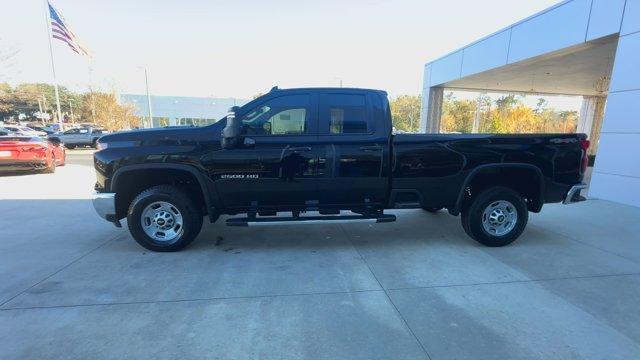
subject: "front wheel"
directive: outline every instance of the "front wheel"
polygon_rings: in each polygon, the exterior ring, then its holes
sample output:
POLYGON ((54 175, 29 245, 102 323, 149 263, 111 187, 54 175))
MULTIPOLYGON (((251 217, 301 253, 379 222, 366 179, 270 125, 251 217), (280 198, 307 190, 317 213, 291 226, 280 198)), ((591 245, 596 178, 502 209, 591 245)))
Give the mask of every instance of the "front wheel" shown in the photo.
POLYGON ((524 230, 528 221, 528 210, 525 201, 521 195, 511 189, 504 187, 492 187, 483 191, 473 199, 467 209, 462 212, 462 224, 465 231, 468 235, 477 241, 487 246, 494 247, 498 247, 508 245, 517 239, 524 230))
POLYGON ((139 194, 131 203, 128 210, 127 219, 128 227, 135 240, 142 246, 149 250, 160 252, 172 252, 182 250, 194 240, 200 231, 203 223, 203 213, 190 196, 177 186, 160 185, 148 189, 139 194))

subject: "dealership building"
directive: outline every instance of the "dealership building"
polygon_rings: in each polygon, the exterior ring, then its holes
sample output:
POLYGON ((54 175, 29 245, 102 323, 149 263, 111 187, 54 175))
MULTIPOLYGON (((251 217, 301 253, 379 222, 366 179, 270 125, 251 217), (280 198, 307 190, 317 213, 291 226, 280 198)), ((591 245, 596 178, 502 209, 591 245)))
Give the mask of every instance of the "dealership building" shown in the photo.
POLYGON ((225 98, 193 97, 165 96, 151 96, 151 106, 153 118, 150 124, 149 119, 149 112, 148 99, 146 95, 126 94, 121 94, 120 101, 134 106, 136 115, 143 119, 144 127, 185 126, 205 126, 211 124, 224 117, 227 113, 229 108, 233 106, 241 106, 249 101, 245 99, 225 98))
POLYGON ((609 200, 640 207, 640 0, 567 0, 426 64, 424 69, 421 123, 421 132, 439 132, 444 92, 448 90, 465 90, 496 93, 567 95, 581 96, 583 100, 577 130, 589 135, 596 157, 589 190, 589 197, 609 200))

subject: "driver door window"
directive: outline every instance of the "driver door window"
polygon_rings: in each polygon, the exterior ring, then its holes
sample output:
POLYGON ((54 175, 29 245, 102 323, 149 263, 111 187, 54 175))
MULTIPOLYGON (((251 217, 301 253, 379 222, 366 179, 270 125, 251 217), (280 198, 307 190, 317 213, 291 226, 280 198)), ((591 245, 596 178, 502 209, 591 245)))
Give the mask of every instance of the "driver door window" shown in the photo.
POLYGON ((242 134, 252 136, 279 136, 304 135, 309 133, 309 116, 310 100, 308 95, 289 95, 275 98, 270 100, 242 117, 243 128, 242 134))

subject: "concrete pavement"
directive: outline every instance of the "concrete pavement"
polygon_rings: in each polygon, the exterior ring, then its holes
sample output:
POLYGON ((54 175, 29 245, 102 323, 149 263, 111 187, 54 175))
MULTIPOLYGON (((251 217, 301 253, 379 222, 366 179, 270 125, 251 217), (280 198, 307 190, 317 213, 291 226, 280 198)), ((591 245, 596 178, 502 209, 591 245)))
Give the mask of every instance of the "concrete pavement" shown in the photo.
POLYGON ((531 214, 530 225, 521 239, 511 246, 497 249, 483 247, 464 235, 458 219, 445 213, 431 214, 413 210, 396 211, 397 223, 374 225, 367 224, 229 228, 220 223, 206 224, 196 242, 182 253, 154 254, 138 246, 123 229, 117 229, 97 218, 87 198, 94 180, 91 168, 80 161, 58 169, 57 174, 0 177, 0 313, 0 359, 45 358, 105 358, 334 359, 537 359, 560 358, 627 359, 640 357, 640 311, 635 303, 640 296, 640 209, 597 200, 571 206, 547 205, 541 214, 531 214))

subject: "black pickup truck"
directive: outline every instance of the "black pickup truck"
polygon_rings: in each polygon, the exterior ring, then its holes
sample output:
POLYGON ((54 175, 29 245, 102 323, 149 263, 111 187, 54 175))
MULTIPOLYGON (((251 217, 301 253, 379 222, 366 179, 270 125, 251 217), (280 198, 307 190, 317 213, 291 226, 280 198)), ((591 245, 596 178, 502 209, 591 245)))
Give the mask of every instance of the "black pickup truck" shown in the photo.
POLYGON ((118 226, 125 216, 131 235, 145 248, 156 251, 177 251, 188 245, 199 234, 205 214, 213 223, 222 215, 241 215, 226 219, 227 225, 238 226, 366 221, 382 223, 396 220, 394 214, 385 214, 383 210, 415 208, 433 212, 445 209, 454 216, 460 215, 465 232, 481 243, 490 246, 502 246, 513 242, 526 226, 529 212, 539 212, 545 203, 582 201, 583 177, 587 164, 586 150, 590 144, 584 134, 493 135, 485 134, 393 134, 390 110, 386 92, 377 90, 336 88, 275 89, 241 107, 232 108, 227 117, 208 127, 139 130, 102 136, 94 157, 97 179, 93 203, 99 215, 118 226))

